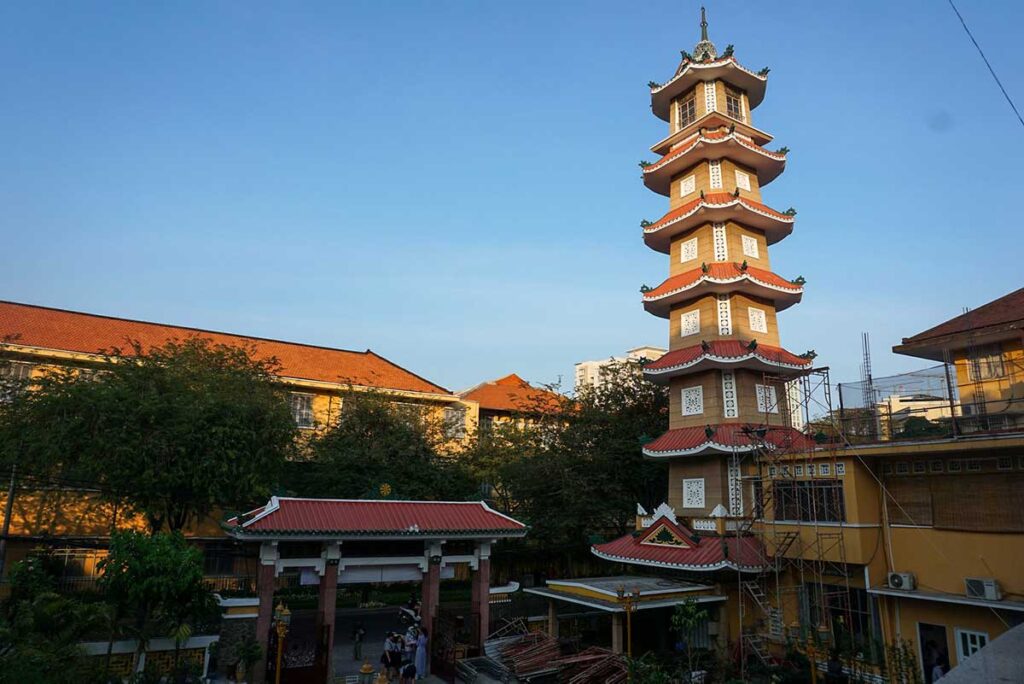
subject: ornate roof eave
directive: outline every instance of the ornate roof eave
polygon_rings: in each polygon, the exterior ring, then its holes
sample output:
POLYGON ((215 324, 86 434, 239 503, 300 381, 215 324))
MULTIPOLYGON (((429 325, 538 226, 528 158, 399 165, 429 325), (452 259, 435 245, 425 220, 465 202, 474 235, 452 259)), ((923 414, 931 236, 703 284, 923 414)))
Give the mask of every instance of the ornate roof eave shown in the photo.
POLYGON ((650 149, 653 153, 661 155, 667 154, 701 129, 711 130, 724 127, 733 129, 740 134, 749 137, 754 144, 763 146, 774 140, 773 136, 746 123, 730 117, 725 113, 714 111, 705 114, 686 127, 680 129, 654 144, 650 149))
POLYGON ((755 201, 725 193, 717 193, 693 200, 670 212, 657 221, 643 228, 644 241, 650 248, 669 255, 672 238, 704 223, 732 221, 763 231, 768 245, 774 244, 791 234, 795 216, 783 214, 755 201))
POLYGON ((712 426, 671 429, 642 448, 643 455, 648 458, 657 459, 719 454, 747 453, 762 447, 770 449, 784 449, 796 448, 802 451, 817 449, 816 443, 801 432, 789 426, 742 423, 726 423, 712 426), (755 444, 748 435, 759 431, 763 432, 762 445, 755 444), (666 442, 667 448, 651 448, 660 442, 666 442))
POLYGON ((609 561, 650 567, 699 572, 706 572, 718 570, 730 570, 749 573, 759 573, 764 571, 767 566, 761 566, 739 565, 727 560, 712 564, 700 565, 679 564, 660 561, 651 561, 610 554, 599 551, 595 546, 591 546, 591 553, 597 557, 609 561))
POLYGON ((654 114, 666 122, 670 121, 670 108, 672 100, 698 83, 704 81, 723 80, 746 92, 751 110, 757 107, 764 99, 768 75, 760 75, 740 65, 734 57, 730 56, 708 62, 698 63, 690 61, 683 65, 675 76, 666 83, 651 89, 651 106, 654 114))
POLYGON ((717 136, 698 133, 659 160, 643 168, 643 181, 647 188, 662 195, 670 196, 672 177, 699 161, 718 159, 725 157, 756 170, 760 187, 765 186, 781 174, 785 167, 786 157, 784 153, 771 152, 734 133, 717 136))
MULTIPOLYGON (((711 368, 722 369, 734 369, 738 368, 796 376, 804 374, 810 370, 814 360, 808 357, 800 363, 788 362, 773 358, 759 346, 741 355, 723 355, 716 352, 715 342, 711 342, 707 351, 698 346, 701 350, 696 356, 682 355, 690 357, 685 360, 663 367, 652 368, 648 366, 643 369, 644 375, 648 380, 657 384, 667 384, 671 378, 711 368)), ((671 358, 676 352, 668 352, 659 362, 667 360, 671 363, 671 358)), ((694 348, 686 348, 679 352, 692 352, 694 348)), ((782 350, 786 354, 794 358, 802 358, 782 350)))
MULTIPOLYGON (((761 278, 747 270, 728 277, 717 276, 698 268, 670 278, 653 290, 643 295, 643 306, 647 312, 662 318, 670 318, 671 306, 704 293, 726 294, 732 292, 740 292, 773 301, 778 312, 800 302, 803 294, 803 286, 791 282, 791 287, 784 287, 761 278), (678 277, 680 285, 662 292, 657 292, 678 277), (695 279, 691 280, 680 277, 692 273, 695 279)), ((781 277, 775 276, 780 281, 786 282, 781 277)))

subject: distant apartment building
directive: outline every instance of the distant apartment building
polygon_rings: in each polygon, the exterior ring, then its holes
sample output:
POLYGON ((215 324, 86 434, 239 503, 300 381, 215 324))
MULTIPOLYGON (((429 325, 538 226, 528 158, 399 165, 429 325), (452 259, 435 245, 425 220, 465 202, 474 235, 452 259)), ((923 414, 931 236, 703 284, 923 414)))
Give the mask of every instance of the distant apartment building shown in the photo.
POLYGON ((625 356, 613 357, 601 360, 583 361, 575 364, 574 383, 574 391, 579 392, 585 387, 598 387, 604 382, 603 371, 611 366, 631 361, 645 360, 654 361, 660 358, 666 353, 667 349, 651 346, 641 346, 627 351, 625 356))

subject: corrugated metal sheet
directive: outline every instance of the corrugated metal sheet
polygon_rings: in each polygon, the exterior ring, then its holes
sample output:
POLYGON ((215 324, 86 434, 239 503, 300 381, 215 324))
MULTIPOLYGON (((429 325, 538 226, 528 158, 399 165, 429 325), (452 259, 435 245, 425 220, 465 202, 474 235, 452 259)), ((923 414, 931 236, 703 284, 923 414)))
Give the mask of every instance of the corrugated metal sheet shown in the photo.
MULTIPOLYGON (((423 502, 278 498, 276 509, 261 517, 250 514, 250 522, 244 524, 245 533, 376 533, 414 535, 441 532, 472 532, 521 533, 525 531, 525 525, 489 508, 482 502, 423 502)), ((237 525, 237 519, 228 522, 237 525)))
POLYGON ((676 529, 683 538, 692 540, 689 548, 668 545, 648 544, 643 543, 644 535, 634 536, 630 534, 604 544, 595 545, 593 548, 598 555, 622 559, 630 562, 664 564, 694 569, 709 568, 726 564, 748 568, 763 567, 765 560, 763 549, 759 541, 753 536, 699 537, 697 542, 692 542, 693 533, 682 526, 678 526, 663 518, 653 524, 652 529, 664 523, 676 529))

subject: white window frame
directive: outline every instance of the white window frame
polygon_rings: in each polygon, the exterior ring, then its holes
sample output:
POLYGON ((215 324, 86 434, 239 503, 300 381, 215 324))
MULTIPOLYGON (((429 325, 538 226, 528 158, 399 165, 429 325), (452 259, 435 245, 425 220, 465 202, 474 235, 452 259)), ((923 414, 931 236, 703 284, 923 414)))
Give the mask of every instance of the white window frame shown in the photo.
POLYGON ((750 175, 743 171, 736 169, 735 172, 736 187, 745 191, 751 191, 750 175))
POLYGON ((741 239, 742 245, 742 249, 744 256, 755 258, 759 258, 759 245, 757 240, 755 237, 747 235, 743 235, 741 239))
POLYGON ((290 392, 289 406, 294 422, 299 429, 313 429, 315 425, 314 394, 301 392, 290 392), (304 422, 300 420, 300 416, 296 409, 295 401, 301 398, 308 400, 308 422, 304 422))
POLYGON ((771 385, 755 384, 755 390, 757 401, 758 412, 762 414, 766 413, 771 414, 779 414, 778 395, 775 387, 771 385))
POLYGON ((954 628, 955 638, 957 650, 958 663, 961 663, 985 647, 989 642, 989 636, 987 632, 958 628, 954 628), (965 652, 964 645, 964 636, 969 643, 973 637, 975 641, 984 640, 980 645, 968 643, 967 645, 970 650, 970 653, 965 652))
POLYGON ((704 411, 703 396, 703 385, 698 385, 680 389, 681 413, 684 416, 703 415, 704 411), (688 411, 687 406, 688 403, 695 403, 699 404, 699 410, 692 410, 688 411))
POLYGON ((846 466, 845 462, 837 462, 835 470, 837 476, 845 476, 846 472, 846 466))
POLYGON ((728 261, 728 241, 727 237, 726 224, 722 222, 717 222, 712 224, 713 237, 714 261, 719 262, 728 261))
POLYGON ((700 334, 701 327, 700 320, 700 309, 696 309, 680 313, 680 337, 688 337, 700 334), (687 332, 687 321, 693 321, 695 329, 691 332, 687 332))
POLYGON ((696 192, 696 180, 695 175, 691 175, 684 178, 679 181, 680 197, 684 197, 693 193, 696 192))
POLYGON ((684 478, 682 482, 682 508, 697 509, 704 509, 706 504, 705 487, 705 478, 684 478), (694 487, 694 494, 691 496, 688 485, 693 483, 694 487))
POLYGON ((709 184, 712 189, 721 189, 723 185, 721 169, 721 160, 711 160, 708 162, 709 166, 709 184))
POLYGON ((766 311, 756 307, 748 307, 748 322, 751 331, 764 334, 768 334, 767 318, 766 311))
POLYGON ((698 259, 699 249, 699 245, 698 238, 695 237, 680 243, 680 263, 684 263, 698 259))

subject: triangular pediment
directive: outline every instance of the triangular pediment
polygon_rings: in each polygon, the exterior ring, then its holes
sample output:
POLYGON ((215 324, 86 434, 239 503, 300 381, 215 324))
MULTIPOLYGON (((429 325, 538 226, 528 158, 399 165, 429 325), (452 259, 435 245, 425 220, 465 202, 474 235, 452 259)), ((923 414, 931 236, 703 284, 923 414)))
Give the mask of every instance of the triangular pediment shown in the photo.
POLYGON ((666 546, 680 548, 689 548, 691 545, 688 540, 685 531, 675 524, 667 519, 661 518, 653 523, 641 539, 639 543, 647 545, 666 546))

